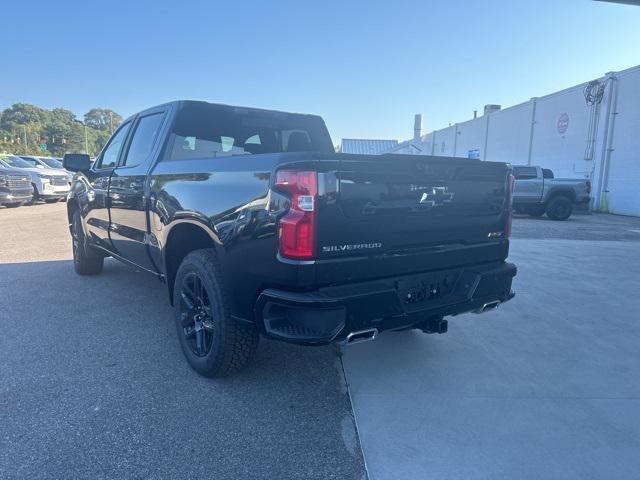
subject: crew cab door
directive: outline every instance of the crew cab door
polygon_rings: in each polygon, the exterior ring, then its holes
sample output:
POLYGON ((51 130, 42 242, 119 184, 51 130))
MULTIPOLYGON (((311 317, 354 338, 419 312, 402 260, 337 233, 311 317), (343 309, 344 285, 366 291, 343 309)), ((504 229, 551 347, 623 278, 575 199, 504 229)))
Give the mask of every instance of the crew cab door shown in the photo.
POLYGON ((118 165, 112 173, 109 192, 110 204, 110 236, 113 247, 118 255, 144 269, 154 272, 158 271, 148 253, 147 244, 155 240, 149 235, 147 210, 149 201, 147 180, 149 171, 160 147, 161 132, 167 113, 165 109, 153 109, 140 114, 134 121, 130 138, 121 157, 118 165))
POLYGON ((119 127, 99 156, 91 170, 86 175, 86 191, 82 198, 84 216, 85 232, 93 242, 111 251, 113 250, 109 236, 109 228, 110 222, 108 206, 109 179, 112 173, 117 165, 128 135, 132 122, 127 122, 119 127))
POLYGON ((515 178, 515 182, 513 196, 514 202, 521 203, 531 203, 538 202, 542 199, 543 189, 543 180, 540 168, 531 166, 513 166, 513 174, 515 178))

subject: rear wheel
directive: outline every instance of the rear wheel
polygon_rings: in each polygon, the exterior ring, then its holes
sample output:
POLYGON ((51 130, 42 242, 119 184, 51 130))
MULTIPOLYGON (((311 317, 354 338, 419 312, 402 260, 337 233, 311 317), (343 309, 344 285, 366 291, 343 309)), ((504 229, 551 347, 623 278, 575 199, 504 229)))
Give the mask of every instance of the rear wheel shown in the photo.
POLYGON ((253 325, 241 326, 231 317, 226 292, 215 252, 211 248, 193 251, 185 257, 178 270, 175 281, 173 295, 175 314, 176 329, 183 352, 192 368, 202 375, 210 377, 218 377, 227 375, 242 369, 253 357, 257 349, 259 334, 253 325))
POLYGON ((552 199, 547 203, 546 210, 546 214, 550 219, 558 221, 563 221, 567 219, 571 216, 573 209, 573 204, 570 199, 565 196, 557 196, 552 199))
POLYGON ((94 275, 102 272, 104 261, 104 257, 97 252, 94 251, 87 245, 81 222, 80 212, 77 210, 73 213, 72 222, 72 240, 74 267, 77 274, 84 275, 94 275))

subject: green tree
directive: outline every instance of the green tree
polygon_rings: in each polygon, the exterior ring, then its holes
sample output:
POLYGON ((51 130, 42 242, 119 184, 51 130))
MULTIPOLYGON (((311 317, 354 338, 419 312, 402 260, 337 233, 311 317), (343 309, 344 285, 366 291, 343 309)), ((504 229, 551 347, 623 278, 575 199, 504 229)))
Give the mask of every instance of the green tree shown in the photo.
POLYGON ((93 108, 84 115, 84 121, 88 126, 97 130, 112 132, 122 123, 123 118, 111 109, 97 108, 93 108))
POLYGON ((114 129, 121 123, 123 117, 109 109, 91 109, 84 118, 89 117, 90 122, 84 124, 76 119, 75 113, 61 108, 55 108, 50 111, 36 106, 24 103, 16 103, 0 113, 0 153, 28 154, 62 156, 68 152, 85 152, 85 133, 88 153, 95 156, 103 147, 110 136, 111 122, 114 129), (40 146, 46 144, 46 150, 40 146))

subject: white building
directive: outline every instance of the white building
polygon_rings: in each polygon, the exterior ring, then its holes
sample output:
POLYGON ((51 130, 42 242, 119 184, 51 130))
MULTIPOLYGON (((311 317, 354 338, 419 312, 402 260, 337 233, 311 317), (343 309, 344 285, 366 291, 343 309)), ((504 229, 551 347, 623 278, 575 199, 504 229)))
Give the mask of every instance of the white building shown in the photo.
POLYGON ((619 214, 640 216, 640 65, 620 72, 612 72, 596 80, 568 88, 506 109, 488 108, 483 116, 426 134, 416 139, 403 142, 388 152, 464 157, 521 164, 538 165, 554 170, 556 177, 582 177, 591 179, 593 186, 593 208, 619 214))
POLYGON ((366 154, 375 155, 395 148, 398 144, 398 140, 358 139, 342 139, 340 151, 343 153, 366 154))

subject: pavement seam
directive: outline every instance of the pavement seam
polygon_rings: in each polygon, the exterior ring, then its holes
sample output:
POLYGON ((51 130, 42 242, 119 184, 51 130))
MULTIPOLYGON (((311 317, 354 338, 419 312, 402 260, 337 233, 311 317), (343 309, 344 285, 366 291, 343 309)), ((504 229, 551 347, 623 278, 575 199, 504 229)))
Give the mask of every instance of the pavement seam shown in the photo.
POLYGON ((369 471, 364 451, 362 445, 362 443, 358 425, 357 416, 355 411, 353 398, 351 392, 350 386, 347 377, 343 361, 343 354, 340 348, 339 353, 339 359, 342 372, 343 379, 349 400, 351 408, 358 443, 361 453, 363 461, 366 479, 370 479, 369 471))

